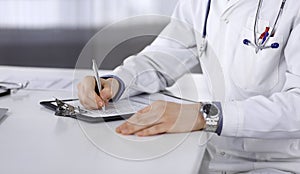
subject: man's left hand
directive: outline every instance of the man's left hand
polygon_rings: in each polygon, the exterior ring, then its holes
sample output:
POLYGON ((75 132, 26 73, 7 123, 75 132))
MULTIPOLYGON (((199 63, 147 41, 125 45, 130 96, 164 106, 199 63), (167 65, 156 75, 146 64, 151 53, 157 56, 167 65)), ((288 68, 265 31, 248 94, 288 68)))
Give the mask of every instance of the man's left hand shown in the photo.
POLYGON ((123 124, 116 128, 116 132, 125 135, 129 135, 134 134, 138 136, 148 136, 165 133, 167 132, 170 133, 189 132, 203 129, 205 126, 205 121, 203 117, 199 112, 200 104, 180 104, 171 102, 163 101, 156 101, 154 103, 139 111, 130 118, 123 124))

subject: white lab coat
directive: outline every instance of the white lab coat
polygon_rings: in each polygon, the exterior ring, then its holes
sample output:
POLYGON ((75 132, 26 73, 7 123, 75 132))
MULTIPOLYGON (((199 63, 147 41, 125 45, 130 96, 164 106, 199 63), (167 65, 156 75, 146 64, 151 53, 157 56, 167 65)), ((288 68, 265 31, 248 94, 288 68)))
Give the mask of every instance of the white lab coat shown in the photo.
MULTIPOLYGON (((127 90, 123 96, 132 95, 142 92, 156 92, 172 84, 184 74, 199 63, 199 59, 204 70, 210 71, 211 67, 204 64, 207 60, 215 58, 219 61, 221 71, 224 75, 225 84, 225 100, 222 104, 223 112, 223 129, 220 137, 216 136, 210 141, 209 151, 213 159, 210 167, 218 171, 246 172, 257 169, 269 168, 300 173, 300 45, 300 0, 287 0, 283 13, 279 20, 274 37, 270 38, 267 45, 277 41, 280 45, 279 49, 268 49, 260 51, 256 54, 254 48, 243 44, 243 39, 248 39, 254 42, 253 27, 258 0, 231 0, 227 6, 222 5, 216 0, 212 0, 207 30, 208 47, 206 53, 199 57, 199 50, 207 0, 181 0, 175 10, 172 21, 155 41, 140 53, 125 60, 123 65, 114 70, 114 74, 120 77, 125 83, 127 90)), ((259 17, 257 38, 264 31, 266 26, 272 26, 278 13, 282 0, 264 0, 259 17)))

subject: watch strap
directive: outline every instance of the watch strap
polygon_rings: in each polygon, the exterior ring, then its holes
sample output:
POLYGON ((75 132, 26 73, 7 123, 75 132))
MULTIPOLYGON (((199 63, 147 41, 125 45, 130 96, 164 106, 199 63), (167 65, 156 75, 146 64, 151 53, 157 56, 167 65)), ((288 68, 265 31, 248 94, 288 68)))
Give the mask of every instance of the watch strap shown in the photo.
POLYGON ((223 125, 223 115, 221 102, 213 102, 218 108, 220 112, 219 115, 219 120, 218 127, 215 133, 220 136, 222 131, 223 125))
POLYGON ((213 104, 219 110, 218 117, 210 118, 212 117, 204 117, 206 121, 206 126, 203 130, 207 132, 217 133, 219 135, 221 134, 223 121, 223 117, 221 103, 219 102, 211 102, 209 103, 201 103, 201 107, 200 111, 203 115, 204 114, 206 113, 203 113, 202 108, 207 104, 213 104))

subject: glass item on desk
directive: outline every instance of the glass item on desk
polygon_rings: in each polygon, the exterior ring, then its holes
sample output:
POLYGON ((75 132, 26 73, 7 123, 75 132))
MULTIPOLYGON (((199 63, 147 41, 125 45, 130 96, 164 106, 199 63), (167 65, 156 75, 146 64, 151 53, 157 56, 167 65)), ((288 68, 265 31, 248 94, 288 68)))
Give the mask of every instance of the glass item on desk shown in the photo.
POLYGON ((27 87, 29 83, 29 81, 28 81, 24 83, 10 82, 0 82, 0 97, 12 94, 12 93, 16 93, 18 90, 23 89, 27 87))

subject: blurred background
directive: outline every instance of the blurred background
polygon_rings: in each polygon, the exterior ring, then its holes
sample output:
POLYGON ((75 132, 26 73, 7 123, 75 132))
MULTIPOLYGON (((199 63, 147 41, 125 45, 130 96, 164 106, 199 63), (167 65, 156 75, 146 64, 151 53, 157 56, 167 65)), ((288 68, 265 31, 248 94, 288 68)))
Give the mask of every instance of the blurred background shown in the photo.
MULTIPOLYGON (((163 15, 170 16, 178 0, 0 0, 0 65, 26 66, 39 67, 74 68, 78 57, 84 46, 91 37, 102 28, 108 25, 123 19, 139 15, 163 15)), ((101 67, 104 69, 112 69, 121 63, 123 59, 142 50, 148 44, 152 42, 155 36, 144 36, 131 39, 120 44, 107 56, 101 67)), ((148 24, 154 32, 158 34, 168 22, 168 20, 152 21, 146 20, 135 25, 141 25, 148 24)), ((121 32, 125 33, 137 27, 127 26, 123 28, 118 28, 113 32, 121 32)), ((79 68, 90 68, 90 64, 88 63, 79 68)), ((109 38, 103 44, 109 44, 109 38)))

